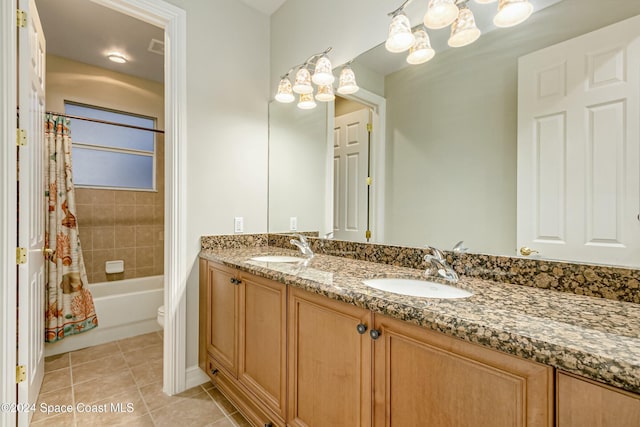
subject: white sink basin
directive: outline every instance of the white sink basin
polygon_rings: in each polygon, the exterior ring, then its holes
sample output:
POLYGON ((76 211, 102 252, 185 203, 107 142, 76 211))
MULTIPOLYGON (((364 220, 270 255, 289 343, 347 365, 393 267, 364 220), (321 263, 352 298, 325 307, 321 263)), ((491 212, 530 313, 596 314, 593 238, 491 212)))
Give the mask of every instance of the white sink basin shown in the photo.
POLYGON ((425 280, 413 279, 384 278, 374 279, 364 280, 363 283, 368 286, 380 290, 402 295, 431 298, 441 298, 446 299, 465 298, 474 294, 462 289, 438 283, 425 280))
POLYGON ((298 257, 288 256, 282 256, 274 255, 272 256, 258 256, 250 258, 253 261, 265 262, 284 263, 291 263, 300 262, 304 260, 298 257))

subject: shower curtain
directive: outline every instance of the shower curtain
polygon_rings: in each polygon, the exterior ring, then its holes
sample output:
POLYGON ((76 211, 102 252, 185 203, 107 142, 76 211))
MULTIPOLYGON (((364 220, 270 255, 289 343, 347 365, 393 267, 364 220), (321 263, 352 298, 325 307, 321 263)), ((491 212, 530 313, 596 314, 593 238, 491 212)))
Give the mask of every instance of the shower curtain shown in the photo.
POLYGON ((45 245, 55 251, 48 256, 45 298, 46 309, 45 316, 45 342, 55 342, 67 336, 90 330, 98 325, 93 299, 87 287, 88 282, 79 239, 76 215, 75 192, 72 179, 71 142, 68 119, 48 114, 45 121, 45 171, 46 194, 48 209, 45 222, 45 245))

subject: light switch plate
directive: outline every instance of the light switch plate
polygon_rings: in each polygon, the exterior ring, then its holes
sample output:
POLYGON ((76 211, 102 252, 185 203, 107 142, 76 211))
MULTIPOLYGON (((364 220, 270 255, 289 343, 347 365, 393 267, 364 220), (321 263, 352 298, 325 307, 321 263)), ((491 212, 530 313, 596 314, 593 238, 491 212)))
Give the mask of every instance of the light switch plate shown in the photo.
POLYGON ((234 232, 237 233, 242 233, 243 231, 243 217, 235 217, 234 220, 234 232))
POLYGON ((297 231, 297 217, 290 217, 290 231, 297 231))

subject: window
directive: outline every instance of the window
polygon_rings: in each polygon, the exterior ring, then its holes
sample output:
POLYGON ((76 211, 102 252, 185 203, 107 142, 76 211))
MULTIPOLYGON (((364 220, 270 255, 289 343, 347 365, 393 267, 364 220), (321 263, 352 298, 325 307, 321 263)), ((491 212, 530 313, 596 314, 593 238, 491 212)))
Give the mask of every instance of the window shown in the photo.
MULTIPOLYGON (((74 175, 74 182, 77 187, 89 187, 155 191, 155 162, 156 148, 154 132, 108 124, 72 119, 71 134, 73 145, 72 151, 74 175)), ((65 112, 70 115, 147 128, 155 128, 155 119, 78 104, 65 103, 65 112)))

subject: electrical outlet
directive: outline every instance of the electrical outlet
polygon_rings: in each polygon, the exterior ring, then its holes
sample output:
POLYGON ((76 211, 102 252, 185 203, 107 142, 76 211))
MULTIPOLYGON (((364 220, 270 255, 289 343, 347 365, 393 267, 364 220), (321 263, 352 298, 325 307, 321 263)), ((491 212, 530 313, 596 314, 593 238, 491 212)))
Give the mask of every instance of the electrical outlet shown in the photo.
POLYGON ((235 217, 234 220, 234 232, 237 233, 242 233, 243 231, 243 217, 235 217))
POLYGON ((290 217, 290 231, 296 231, 297 229, 297 217, 290 217))

